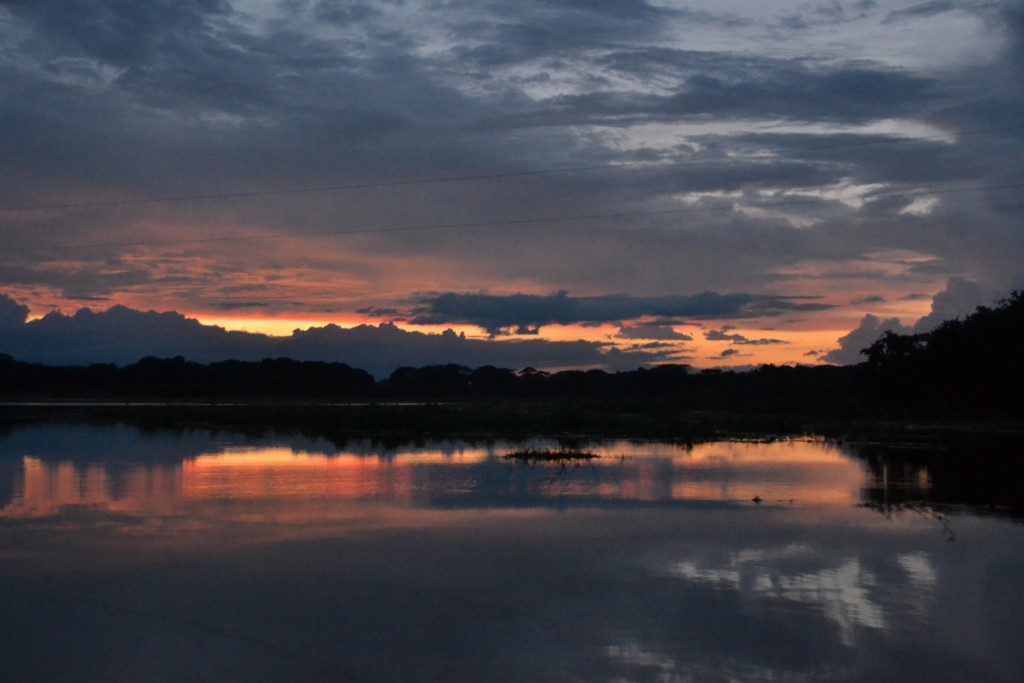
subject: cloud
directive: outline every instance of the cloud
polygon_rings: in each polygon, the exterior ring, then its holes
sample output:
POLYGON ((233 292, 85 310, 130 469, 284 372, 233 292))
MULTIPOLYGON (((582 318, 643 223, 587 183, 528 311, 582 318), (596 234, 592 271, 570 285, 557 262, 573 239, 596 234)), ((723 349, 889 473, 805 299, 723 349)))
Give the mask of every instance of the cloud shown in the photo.
POLYGON ((959 277, 950 277, 947 282, 946 288, 934 295, 930 313, 918 320, 913 327, 915 333, 929 332, 945 321, 964 317, 974 312, 978 306, 989 306, 997 302, 1005 292, 959 277))
POLYGON ((732 328, 727 327, 720 330, 711 330, 704 333, 705 339, 709 341, 727 341, 733 344, 740 345, 765 345, 788 344, 788 341, 770 338, 763 338, 751 339, 737 333, 728 334, 727 330, 732 328))
POLYGON ((639 324, 637 325, 623 326, 619 328, 616 337, 622 339, 652 340, 673 341, 691 341, 693 337, 684 333, 678 332, 668 325, 650 324, 639 324))
POLYGON ((12 328, 17 328, 24 324, 30 312, 28 307, 17 302, 6 294, 0 294, 0 330, 12 328))
POLYGON ((778 315, 784 312, 827 310, 831 305, 805 301, 797 297, 759 296, 743 293, 724 294, 708 291, 692 296, 679 295, 655 297, 642 297, 623 294, 575 297, 562 291, 549 295, 516 294, 510 295, 466 294, 451 292, 423 298, 411 322, 415 324, 446 324, 459 323, 476 325, 494 335, 512 332, 516 334, 535 333, 541 326, 555 324, 616 323, 648 316, 662 318, 695 319, 744 318, 778 315))
POLYGON ((638 347, 633 347, 626 349, 611 347, 605 352, 605 362, 608 369, 614 371, 628 371, 654 363, 672 362, 676 363, 688 360, 689 356, 680 354, 674 346, 667 348, 663 346, 653 347, 649 345, 642 345, 638 347))
POLYGON ((128 364, 146 356, 169 357, 180 355, 197 362, 211 362, 229 359, 256 360, 272 357, 342 362, 368 371, 380 378, 399 367, 454 363, 472 366, 493 365, 516 368, 616 367, 633 369, 672 357, 676 348, 636 347, 621 351, 598 342, 578 341, 550 341, 541 339, 498 341, 471 339, 449 330, 437 335, 405 331, 390 323, 343 328, 333 325, 297 330, 287 337, 238 332, 204 324, 175 312, 138 311, 119 305, 98 313, 84 307, 71 316, 55 312, 26 323, 27 308, 0 294, 0 351, 21 360, 59 365, 102 363, 128 364))
POLYGON ((385 308, 368 306, 361 308, 355 310, 359 313, 370 316, 379 317, 389 317, 393 319, 400 319, 405 316, 398 308, 385 308))
POLYGON ((886 17, 884 21, 888 23, 908 19, 915 19, 929 17, 954 10, 956 7, 951 0, 932 0, 932 1, 920 3, 907 8, 890 12, 886 17))
POLYGON ((850 365, 862 362, 867 359, 860 352, 869 346, 884 333, 890 331, 899 334, 908 334, 912 332, 911 328, 903 325, 897 318, 881 319, 873 314, 867 314, 862 319, 857 328, 838 339, 839 348, 828 351, 821 358, 827 362, 842 365, 850 365))
POLYGON ((744 294, 723 295, 711 291, 692 296, 638 297, 623 294, 585 297, 574 297, 563 291, 549 295, 516 294, 501 295, 447 293, 423 299, 411 323, 418 324, 467 323, 476 325, 492 334, 499 334, 510 329, 521 334, 545 325, 614 322, 639 318, 644 316, 681 317, 731 316, 736 314, 752 301, 752 296, 744 294))
MULTIPOLYGON (((1004 289, 995 288, 959 277, 952 277, 947 280, 946 288, 932 296, 932 303, 930 312, 916 321, 913 326, 903 325, 898 318, 883 319, 871 314, 865 315, 858 327, 838 340, 839 347, 822 355, 822 359, 828 362, 840 364, 855 364, 866 360, 860 351, 869 346, 887 331, 903 334, 917 334, 930 332, 945 321, 962 318, 972 313, 980 306, 989 306, 995 303, 1006 293, 1004 289)), ((908 300, 917 300, 925 297, 919 295, 903 297, 908 300)))
POLYGON ((18 173, 0 187, 0 207, 49 206, 35 211, 3 211, 5 256, 0 283, 39 312, 87 300, 201 313, 244 309, 305 317, 321 310, 367 310, 396 320, 415 292, 434 291, 411 316, 439 324, 472 323, 492 333, 534 335, 545 325, 736 319, 791 314, 832 329, 829 301, 876 303, 864 293, 892 300, 954 274, 981 282, 1003 282, 1020 273, 1022 203, 1015 188, 959 192, 950 189, 1016 184, 1024 172, 1024 139, 1019 130, 977 131, 1019 125, 1024 103, 1024 12, 1013 2, 900 4, 895 10, 868 2, 792 4, 687 2, 685 9, 651 2, 267 2, 251 0, 41 0, 0 3, 1 158, 18 173), (838 294, 830 279, 859 263, 868 269, 879 250, 912 250, 924 260, 876 268, 870 281, 838 294), (336 190, 66 209, 55 207, 80 202, 351 186, 336 190), (455 292, 561 290, 615 295, 472 297, 455 292), (829 292, 829 299, 769 297, 784 279, 792 294, 829 292), (238 285, 266 282, 267 290, 242 298, 238 285), (533 224, 526 219, 628 215, 533 224), (915 199, 931 202, 927 213, 905 213, 915 199), (208 240, 199 244, 143 245, 169 239, 208 240), (580 168, 584 171, 513 175, 522 171, 580 168), (356 236, 307 237, 316 232, 359 232, 356 236))
POLYGON ((272 354, 273 338, 264 335, 227 331, 219 327, 203 325, 197 321, 175 312, 140 311, 117 305, 99 313, 85 307, 70 315, 53 312, 17 327, 4 330, 0 339, 0 349, 21 360, 54 364, 131 363, 145 356, 172 357, 185 354, 189 359, 204 362, 229 359, 257 360, 272 354))
MULTIPOLYGON (((345 329, 334 325, 295 332, 274 345, 275 354, 301 360, 327 360, 340 361, 366 370, 379 377, 388 374, 397 367, 456 363, 474 367, 485 365, 518 368, 608 367, 611 362, 618 363, 619 357, 599 343, 583 341, 551 341, 540 339, 497 341, 467 338, 450 330, 437 334, 404 331, 389 322, 377 326, 363 325, 345 329)), ((663 354, 659 352, 634 352, 628 357, 635 367, 657 361, 663 354)))

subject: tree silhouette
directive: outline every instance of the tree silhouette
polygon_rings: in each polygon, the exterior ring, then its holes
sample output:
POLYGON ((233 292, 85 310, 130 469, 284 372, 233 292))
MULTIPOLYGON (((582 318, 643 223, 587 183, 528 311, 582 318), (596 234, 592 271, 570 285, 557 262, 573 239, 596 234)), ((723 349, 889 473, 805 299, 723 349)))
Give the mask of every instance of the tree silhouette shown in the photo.
POLYGON ((425 401, 511 401, 560 402, 564 408, 671 415, 683 410, 707 410, 777 415, 1021 417, 1024 413, 1024 366, 1018 350, 1024 335, 1024 296, 1016 291, 993 308, 981 307, 965 318, 945 322, 932 332, 906 335, 887 332, 863 351, 867 361, 857 366, 762 366, 750 372, 707 370, 696 372, 686 365, 666 365, 612 373, 597 369, 547 372, 531 368, 515 371, 488 365, 474 369, 456 364, 398 368, 386 379, 377 383, 369 373, 344 364, 269 358, 257 363, 231 360, 203 365, 178 356, 164 359, 148 357, 122 368, 111 364, 57 367, 22 362, 0 353, 0 396, 7 400, 86 399, 289 401, 402 400, 425 401))

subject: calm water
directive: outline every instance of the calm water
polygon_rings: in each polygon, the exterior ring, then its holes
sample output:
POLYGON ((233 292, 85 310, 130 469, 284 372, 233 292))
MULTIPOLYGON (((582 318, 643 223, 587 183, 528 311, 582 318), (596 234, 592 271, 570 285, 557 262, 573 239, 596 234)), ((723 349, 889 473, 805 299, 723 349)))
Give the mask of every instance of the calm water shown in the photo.
POLYGON ((885 444, 839 446, 818 440, 710 443, 689 447, 655 443, 608 442, 589 446, 601 459, 576 466, 511 463, 499 457, 520 443, 436 442, 401 448, 295 440, 255 440, 223 433, 142 433, 126 427, 36 426, 0 435, 0 681, 928 681, 1020 681, 1024 677, 1024 527, 1004 475, 929 466, 918 448, 909 459, 885 444))

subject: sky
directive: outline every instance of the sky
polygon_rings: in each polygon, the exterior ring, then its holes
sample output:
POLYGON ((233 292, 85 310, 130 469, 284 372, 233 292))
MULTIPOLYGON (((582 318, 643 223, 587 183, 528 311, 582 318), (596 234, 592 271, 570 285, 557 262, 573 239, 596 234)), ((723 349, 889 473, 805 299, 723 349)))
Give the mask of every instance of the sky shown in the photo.
POLYGON ((0 0, 0 352, 45 363, 131 362, 145 355, 183 355, 199 362, 276 355, 349 362, 383 376, 396 366, 446 362, 513 367, 627 369, 668 362, 704 367, 855 362, 882 330, 921 331, 1004 297, 1024 281, 1024 3, 1009 0, 657 1, 201 0, 0 0))

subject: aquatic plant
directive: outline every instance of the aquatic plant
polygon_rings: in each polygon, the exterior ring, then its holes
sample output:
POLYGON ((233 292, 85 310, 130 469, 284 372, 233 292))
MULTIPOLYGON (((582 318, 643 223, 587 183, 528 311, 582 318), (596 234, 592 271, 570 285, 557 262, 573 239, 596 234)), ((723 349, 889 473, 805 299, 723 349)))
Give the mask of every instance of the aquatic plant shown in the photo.
POLYGON ((572 448, 540 449, 531 447, 512 451, 501 456, 506 459, 530 462, 544 462, 563 463, 596 459, 600 456, 592 452, 572 448))

